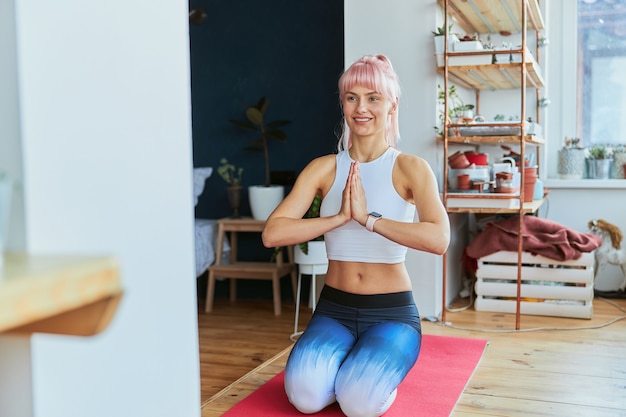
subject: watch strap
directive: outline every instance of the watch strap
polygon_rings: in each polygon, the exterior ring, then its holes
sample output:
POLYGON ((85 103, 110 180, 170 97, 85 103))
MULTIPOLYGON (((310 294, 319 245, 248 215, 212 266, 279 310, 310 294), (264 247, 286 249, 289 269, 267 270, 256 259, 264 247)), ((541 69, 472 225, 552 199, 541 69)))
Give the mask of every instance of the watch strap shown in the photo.
POLYGON ((383 217, 377 213, 376 212, 376 216, 371 213, 370 213, 367 218, 365 226, 368 231, 370 232, 374 232, 374 223, 379 220, 383 217))

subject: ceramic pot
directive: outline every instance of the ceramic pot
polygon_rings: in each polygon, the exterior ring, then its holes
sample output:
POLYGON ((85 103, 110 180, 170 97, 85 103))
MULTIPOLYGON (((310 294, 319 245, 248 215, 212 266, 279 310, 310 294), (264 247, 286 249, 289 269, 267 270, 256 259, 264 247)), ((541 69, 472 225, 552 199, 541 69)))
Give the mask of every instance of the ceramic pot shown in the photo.
POLYGON ((523 183, 524 191, 524 202, 531 202, 534 200, 535 186, 537 179, 536 170, 536 166, 531 168, 525 168, 523 183))
POLYGON ((458 174, 456 180, 456 188, 459 190, 468 190, 470 187, 470 175, 468 174, 458 174))
MULTIPOLYGON (((439 36, 434 36, 435 52, 438 54, 443 54, 445 47, 445 35, 437 35, 439 36)), ((448 36, 448 52, 452 52, 454 49, 454 44, 460 41, 457 36, 449 33, 448 36)))
POLYGON ((488 154, 484 153, 479 153, 471 151, 466 151, 465 155, 469 162, 474 164, 478 166, 487 166, 488 164, 488 154))
POLYGON ((471 181, 483 181, 488 182, 490 177, 490 171, 489 167, 483 167, 471 166, 470 168, 462 169, 450 169, 448 179, 450 189, 458 189, 457 180, 457 176, 460 174, 468 174, 471 181))
POLYGON ((313 266, 315 266, 315 274, 325 274, 328 267, 328 260, 324 241, 308 241, 308 250, 307 255, 303 253, 299 245, 294 245, 294 263, 299 264, 300 272, 306 274, 311 274, 313 271, 313 266))
POLYGON ((558 151, 558 173, 560 179, 581 179, 584 177, 585 169, 585 153, 583 149, 575 148, 564 148, 558 151))
POLYGON ((468 168, 471 164, 469 160, 467 158, 465 154, 459 151, 455 153, 448 157, 448 163, 450 167, 450 168, 457 169, 461 169, 468 168))
POLYGON ((514 193, 514 176, 512 172, 498 172, 495 176, 495 191, 498 193, 514 193))
POLYGON ((227 189, 227 195, 230 208, 233 210, 232 218, 236 218, 240 217, 239 213, 239 209, 241 205, 242 193, 242 186, 228 186, 227 189))
POLYGON ((611 159, 587 159, 587 177, 591 179, 609 179, 612 161, 611 159))
POLYGON ((623 168, 626 166, 626 152, 617 152, 613 154, 613 170, 612 177, 614 178, 621 179, 626 178, 626 169, 623 168))
POLYGON ((255 220, 261 220, 265 221, 273 211, 284 198, 284 186, 274 185, 267 187, 260 185, 249 187, 249 199, 252 215, 255 220))

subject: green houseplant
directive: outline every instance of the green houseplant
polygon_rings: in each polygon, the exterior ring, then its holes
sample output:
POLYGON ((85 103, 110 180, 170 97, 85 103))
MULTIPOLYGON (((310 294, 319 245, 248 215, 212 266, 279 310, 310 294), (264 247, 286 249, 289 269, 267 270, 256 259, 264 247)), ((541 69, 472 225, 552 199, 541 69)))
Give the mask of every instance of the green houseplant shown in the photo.
POLYGON ((587 167, 588 177, 594 179, 608 179, 610 175, 611 164, 612 160, 612 148, 600 144, 596 144, 587 149, 587 167))
POLYGON ((439 118, 440 126, 434 126, 435 132, 439 135, 443 135, 443 127, 445 124, 446 120, 451 121, 457 118, 473 117, 474 104, 465 104, 463 100, 458 93, 457 88, 453 83, 449 85, 447 95, 443 87, 438 83, 438 104, 443 107, 447 97, 448 105, 448 109, 447 118, 442 108, 440 111, 439 118), (468 112, 472 113, 470 116, 468 112))
POLYGON ((595 144, 590 148, 588 150, 589 159, 601 160, 602 159, 609 159, 611 155, 611 149, 604 145, 595 144))
POLYGON ((233 218, 239 218, 239 209, 241 205, 242 193, 242 188, 241 184, 243 171, 242 167, 237 168, 226 159, 222 158, 220 161, 220 166, 216 169, 221 178, 228 184, 227 189, 227 195, 230 208, 233 210, 233 218))
MULTIPOLYGON (((305 218, 316 218, 320 216, 320 209, 322 200, 320 196, 316 195, 313 200, 312 203, 304 217, 305 218)), ((309 247, 309 241, 300 243, 298 246, 303 253, 307 256, 309 247)), ((321 241, 325 240, 323 235, 315 238, 311 241, 321 241)))
POLYGON ((241 186, 241 184, 243 169, 242 167, 236 168, 234 164, 229 163, 227 159, 223 158, 220 161, 220 165, 217 170, 218 173, 221 177, 228 185, 232 187, 237 186, 241 186))
MULTIPOLYGON (((316 218, 320 216, 320 210, 322 199, 319 195, 316 195, 313 200, 309 208, 303 217, 304 218, 316 218)), ((303 255, 309 255, 309 242, 323 242, 325 236, 321 235, 309 241, 299 243, 297 246, 303 255)), ((271 258, 274 259, 277 255, 284 247, 276 247, 271 258)))
POLYGON ((270 102, 263 96, 256 105, 250 106, 245 109, 245 120, 238 120, 230 119, 231 123, 243 129, 255 132, 255 138, 250 141, 246 149, 255 152, 259 152, 263 154, 265 163, 264 167, 265 175, 265 180, 263 185, 252 185, 248 187, 249 195, 249 200, 253 218, 257 220, 266 220, 271 213, 282 200, 284 196, 284 187, 279 185, 271 185, 269 150, 269 140, 274 139, 282 142, 286 142, 286 134, 280 128, 291 123, 289 120, 277 120, 269 122, 265 120, 266 115, 270 102))
POLYGON ((269 147, 269 140, 274 139, 282 142, 286 142, 286 134, 280 128, 291 123, 289 120, 278 120, 267 122, 265 118, 270 102, 265 97, 261 97, 256 105, 250 106, 245 109, 245 119, 241 120, 231 119, 230 122, 234 125, 246 130, 254 131, 257 135, 256 139, 252 139, 246 149, 255 152, 259 152, 263 153, 265 166, 265 178, 264 187, 270 187, 270 170, 269 147))
MULTIPOLYGON (((445 24, 441 26, 436 28, 432 33, 434 37, 435 49, 436 54, 441 54, 444 52, 445 44, 445 37, 446 29, 445 24)), ((453 45, 460 40, 457 35, 451 32, 453 24, 448 25, 448 50, 451 51, 453 50, 453 45)))

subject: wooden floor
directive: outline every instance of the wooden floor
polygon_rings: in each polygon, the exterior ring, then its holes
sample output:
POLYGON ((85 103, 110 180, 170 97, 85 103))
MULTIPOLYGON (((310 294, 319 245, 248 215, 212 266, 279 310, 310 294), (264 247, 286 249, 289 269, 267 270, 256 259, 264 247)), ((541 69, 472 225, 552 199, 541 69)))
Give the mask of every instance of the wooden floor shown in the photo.
MULTIPOLYGON (((423 321, 423 333, 441 335, 486 339, 491 342, 452 415, 456 417, 479 416, 526 417, 531 416, 578 417, 626 417, 626 300, 607 300, 595 298, 593 319, 587 320, 534 316, 521 316, 521 330, 515 331, 515 316, 509 314, 477 312, 472 309, 447 314, 447 325, 423 321)), ((214 312, 209 315, 199 313, 202 395, 202 417, 217 417, 283 369, 286 354, 278 355, 292 345, 289 336, 293 331, 294 307, 290 304, 283 305, 283 314, 279 317, 273 316, 271 301, 254 302, 241 300, 234 305, 225 300, 217 303, 214 312)), ((301 321, 310 319, 310 312, 304 306, 301 321)))

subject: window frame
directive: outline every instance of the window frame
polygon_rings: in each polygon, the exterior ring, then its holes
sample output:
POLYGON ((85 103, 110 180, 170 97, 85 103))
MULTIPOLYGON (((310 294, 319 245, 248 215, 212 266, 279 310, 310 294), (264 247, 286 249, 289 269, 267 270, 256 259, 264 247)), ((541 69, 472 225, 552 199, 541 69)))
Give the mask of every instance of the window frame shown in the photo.
MULTIPOLYGON (((546 22, 545 34, 550 43, 542 50, 542 65, 546 79, 546 86, 541 96, 550 99, 550 103, 543 114, 545 138, 545 150, 542 155, 542 166, 547 174, 545 178, 550 182, 545 184, 555 188, 587 188, 592 182, 594 188, 615 188, 626 189, 626 181, 618 179, 602 180, 591 179, 573 180, 562 180, 558 178, 558 152, 563 146, 565 137, 579 137, 578 116, 579 87, 578 70, 578 27, 577 2, 570 0, 551 0, 544 2, 546 22)), ((583 142, 584 147, 590 145, 583 142)))

